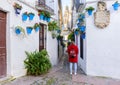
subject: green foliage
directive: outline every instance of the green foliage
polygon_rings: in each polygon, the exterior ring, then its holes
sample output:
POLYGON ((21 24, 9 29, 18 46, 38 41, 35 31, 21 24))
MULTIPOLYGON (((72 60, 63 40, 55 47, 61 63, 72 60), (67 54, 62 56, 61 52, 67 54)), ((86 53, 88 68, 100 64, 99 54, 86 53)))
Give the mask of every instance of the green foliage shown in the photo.
POLYGON ((74 34, 74 32, 71 32, 68 36, 68 40, 75 41, 74 34))
POLYGON ((24 61, 25 67, 27 70, 27 75, 35 75, 35 76, 47 73, 52 66, 50 61, 49 58, 48 54, 46 50, 43 50, 39 52, 35 51, 30 53, 29 52, 25 52, 27 56, 27 57, 24 61))
POLYGON ((86 10, 86 11, 90 10, 94 10, 95 9, 91 6, 90 6, 84 10, 86 10))
POLYGON ((22 6, 17 3, 14 3, 13 7, 16 9, 22 9, 22 6))
POLYGON ((41 28, 40 24, 39 23, 35 23, 34 25, 34 29, 38 28, 37 27, 41 28))
POLYGON ((45 15, 45 12, 43 11, 39 12, 38 11, 38 15, 45 15))
POLYGON ((51 16, 49 12, 45 12, 45 16, 50 18, 51 16))
POLYGON ((48 30, 51 31, 57 30, 59 28, 56 22, 54 21, 50 22, 48 24, 48 30))

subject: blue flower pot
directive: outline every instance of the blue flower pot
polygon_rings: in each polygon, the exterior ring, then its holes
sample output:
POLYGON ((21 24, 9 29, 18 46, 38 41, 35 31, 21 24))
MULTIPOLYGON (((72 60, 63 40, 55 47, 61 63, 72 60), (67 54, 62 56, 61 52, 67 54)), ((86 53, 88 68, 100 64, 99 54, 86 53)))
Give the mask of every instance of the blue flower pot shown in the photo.
POLYGON ((29 14, 29 20, 33 20, 34 16, 33 14, 29 14))
POLYGON ((85 39, 85 35, 86 36, 84 32, 82 35, 81 33, 81 38, 84 39, 85 39))
POLYGON ((22 17, 22 21, 26 21, 28 16, 25 14, 23 14, 22 17))
POLYGON ((115 3, 112 5, 114 10, 118 10, 119 5, 120 7, 119 3, 115 3))
POLYGON ((28 26, 26 29, 27 30, 27 34, 31 34, 32 30, 32 28, 31 30, 28 26))
POLYGON ((15 32, 18 36, 21 32, 22 31, 18 28, 17 29, 16 27, 15 32))
POLYGON ((39 31, 40 27, 36 27, 35 30, 37 33, 39 31))
POLYGON ((47 17, 45 15, 43 19, 45 21, 47 21, 47 17))
POLYGON ((79 30, 80 28, 80 31, 84 32, 86 27, 87 26, 80 26, 79 30))
POLYGON ((85 17, 85 15, 84 14, 80 14, 80 19, 84 19, 85 17))
POLYGON ((88 10, 88 15, 92 16, 90 15, 92 15, 92 10, 88 10))
POLYGON ((61 33, 61 30, 57 30, 57 33, 61 33))
POLYGON ((21 10, 21 9, 16 8, 15 11, 16 14, 20 14, 21 10))
POLYGON ((47 17, 47 22, 50 22, 50 17, 47 17))
POLYGON ((76 31, 74 32, 76 36, 77 35, 79 34, 79 31, 76 31))
POLYGON ((44 19, 44 15, 40 14, 39 18, 41 19, 39 20, 43 20, 44 19))

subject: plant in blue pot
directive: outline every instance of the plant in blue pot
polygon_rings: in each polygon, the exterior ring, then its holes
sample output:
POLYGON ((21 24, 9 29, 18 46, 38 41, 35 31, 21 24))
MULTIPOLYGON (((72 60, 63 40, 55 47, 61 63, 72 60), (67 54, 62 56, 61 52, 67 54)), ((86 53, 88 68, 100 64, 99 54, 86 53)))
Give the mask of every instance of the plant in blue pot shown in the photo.
POLYGON ((28 14, 29 20, 33 20, 33 19, 35 15, 35 14, 31 12, 28 14))
POLYGON ((22 15, 22 21, 26 21, 28 17, 28 13, 26 12, 25 11, 22 15))
POLYGON ((49 12, 45 12, 46 21, 49 22, 50 22, 50 18, 51 16, 49 12))
POLYGON ((33 29, 33 27, 26 27, 27 33, 27 34, 31 34, 31 33, 33 29))
POLYGON ((34 26, 35 33, 36 32, 38 32, 41 28, 40 24, 39 23, 35 23, 34 26))
POLYGON ((76 34, 74 35, 79 35, 79 31, 80 31, 78 27, 77 29, 75 29, 74 33, 76 34))
POLYGON ((120 2, 119 4, 117 0, 112 6, 113 6, 113 8, 115 11, 118 10, 119 6, 120 6, 120 2))
POLYGON ((84 39, 85 39, 86 35, 85 32, 81 34, 81 38, 84 39))
POLYGON ((79 28, 81 32, 84 32, 86 28, 86 26, 80 26, 80 28, 79 28))
POLYGON ((16 14, 20 14, 22 7, 22 6, 17 3, 14 3, 13 8, 14 6, 15 12, 16 14))
POLYGON ((87 14, 91 16, 94 9, 92 6, 89 6, 89 7, 85 9, 85 10, 89 13, 87 14))
POLYGON ((40 20, 44 20, 45 12, 43 11, 42 11, 38 12, 38 13, 40 20))
POLYGON ((25 34, 25 30, 20 26, 16 26, 15 29, 15 33, 18 35, 22 34, 21 33, 25 34))

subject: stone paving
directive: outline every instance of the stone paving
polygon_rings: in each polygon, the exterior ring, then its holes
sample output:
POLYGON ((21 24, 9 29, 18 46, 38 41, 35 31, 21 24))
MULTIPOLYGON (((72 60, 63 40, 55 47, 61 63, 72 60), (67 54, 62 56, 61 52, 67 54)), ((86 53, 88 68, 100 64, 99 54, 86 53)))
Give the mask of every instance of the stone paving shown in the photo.
POLYGON ((99 77, 87 76, 83 73, 81 69, 78 66, 78 71, 77 75, 73 75, 75 74, 71 75, 69 73, 69 69, 68 67, 69 63, 68 63, 66 58, 68 57, 64 57, 60 60, 64 62, 59 63, 59 65, 53 67, 50 71, 50 72, 44 75, 38 76, 37 77, 33 76, 25 76, 14 80, 10 82, 5 83, 1 83, 0 85, 120 85, 120 80, 108 78, 99 77))

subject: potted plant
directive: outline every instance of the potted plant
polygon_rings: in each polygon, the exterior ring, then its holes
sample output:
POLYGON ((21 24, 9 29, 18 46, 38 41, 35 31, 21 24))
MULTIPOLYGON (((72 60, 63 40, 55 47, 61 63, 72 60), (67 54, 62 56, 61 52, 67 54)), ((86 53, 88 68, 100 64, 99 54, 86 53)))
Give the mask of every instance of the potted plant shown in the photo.
POLYGON ((80 30, 79 29, 78 27, 77 30, 76 28, 74 32, 77 36, 78 35, 80 30))
POLYGON ((39 31, 41 27, 39 23, 35 23, 34 26, 35 31, 38 32, 39 31))
POLYGON ((40 20, 44 20, 45 13, 43 12, 45 11, 42 11, 38 13, 40 20))
POLYGON ((26 27, 27 33, 27 34, 31 34, 31 33, 33 29, 33 27, 26 27))
POLYGON ((85 9, 88 13, 88 15, 92 15, 92 11, 95 9, 91 6, 89 6, 89 7, 85 9))
POLYGON ((120 2, 119 4, 117 0, 113 5, 112 5, 114 10, 118 10, 119 5, 120 7, 120 2))
POLYGON ((31 12, 29 13, 28 14, 29 20, 33 20, 33 19, 35 15, 35 14, 31 12))
POLYGON ((22 21, 26 21, 28 16, 28 13, 26 12, 25 11, 22 15, 22 21))
POLYGON ((15 29, 15 33, 18 35, 22 34, 21 33, 25 34, 25 30, 20 26, 16 26, 15 29))
POLYGON ((85 35, 86 37, 85 32, 81 34, 81 38, 84 39, 85 39, 85 35))
POLYGON ((50 22, 50 18, 51 16, 49 12, 45 12, 45 18, 47 19, 44 19, 48 22, 50 22))
POLYGON ((17 3, 14 3, 13 8, 14 6, 15 12, 16 14, 20 14, 22 7, 22 6, 17 3))
POLYGON ((87 26, 80 26, 79 28, 81 32, 84 32, 86 27, 87 26))

